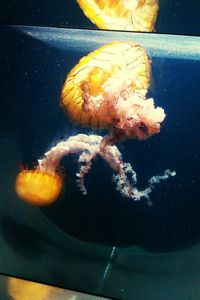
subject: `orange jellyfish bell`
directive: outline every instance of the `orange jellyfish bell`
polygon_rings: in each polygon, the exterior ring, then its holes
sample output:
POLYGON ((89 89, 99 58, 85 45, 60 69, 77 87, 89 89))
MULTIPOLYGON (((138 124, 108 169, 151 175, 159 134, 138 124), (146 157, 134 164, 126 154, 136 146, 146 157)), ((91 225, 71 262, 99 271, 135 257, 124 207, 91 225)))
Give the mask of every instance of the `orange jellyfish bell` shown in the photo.
POLYGON ((111 128, 116 138, 132 138, 145 139, 160 131, 160 123, 164 120, 165 116, 164 110, 160 107, 155 108, 153 99, 146 99, 147 90, 150 84, 150 61, 147 56, 145 49, 136 43, 130 42, 112 42, 94 51, 82 58, 76 66, 71 71, 67 77, 62 89, 61 96, 61 104, 65 109, 71 119, 79 124, 95 128, 111 128))
POLYGON ((52 174, 37 169, 33 170, 24 170, 19 173, 16 178, 15 185, 15 189, 18 196, 23 200, 28 203, 38 206, 43 206, 48 205, 56 201, 59 196, 61 192, 62 186, 62 179, 60 175, 56 173, 52 174))
POLYGON ((95 24, 102 29, 126 30, 129 31, 138 31, 149 32, 154 31, 154 27, 157 16, 159 6, 158 4, 158 0, 109 0, 76 0, 86 16, 95 24))
POLYGON ((75 67, 71 71, 68 75, 63 86, 61 94, 61 103, 70 118, 74 121, 82 125, 89 126, 93 128, 107 128, 112 127, 117 114, 113 111, 113 106, 115 99, 115 95, 124 94, 128 89, 130 92, 139 91, 145 96, 150 83, 150 63, 144 48, 137 44, 132 42, 113 42, 103 46, 83 57, 75 67))

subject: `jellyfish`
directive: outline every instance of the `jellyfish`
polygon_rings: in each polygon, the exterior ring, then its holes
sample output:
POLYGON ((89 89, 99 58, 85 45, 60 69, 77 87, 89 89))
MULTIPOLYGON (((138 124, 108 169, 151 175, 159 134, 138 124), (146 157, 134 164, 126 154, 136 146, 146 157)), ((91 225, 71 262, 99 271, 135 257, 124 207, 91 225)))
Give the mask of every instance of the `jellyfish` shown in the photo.
POLYGON ((165 118, 164 108, 155 107, 153 98, 146 98, 150 82, 150 61, 144 48, 134 42, 113 42, 97 49, 81 59, 69 73, 62 87, 60 103, 72 121, 80 125, 95 129, 105 129, 109 133, 104 136, 93 134, 78 134, 59 142, 45 153, 39 160, 34 170, 22 169, 16 179, 15 189, 19 197, 26 202, 39 206, 52 204, 60 196, 63 184, 63 177, 59 170, 61 161, 64 156, 77 153, 80 167, 77 177, 77 184, 83 194, 88 194, 84 182, 85 176, 91 168, 93 159, 98 155, 102 157, 114 171, 113 180, 116 185, 116 189, 124 196, 137 201, 143 197, 150 200, 149 195, 160 181, 176 175, 176 171, 165 170, 164 174, 155 176, 149 179, 147 187, 143 190, 138 190, 136 186, 137 182, 137 174, 129 163, 123 162, 122 155, 116 145, 116 141, 122 141, 127 138, 132 139, 144 140, 160 132, 161 124, 165 118))
POLYGON ((59 172, 53 173, 39 170, 38 168, 29 170, 27 168, 23 168, 16 178, 15 183, 15 189, 17 194, 22 200, 26 201, 31 204, 38 206, 44 206, 54 203, 60 195, 62 189, 63 183, 62 184, 63 178, 59 172))
POLYGON ((94 128, 110 128, 114 136, 118 137, 145 139, 160 131, 160 125, 165 117, 164 109, 160 107, 154 108, 154 99, 145 99, 150 83, 150 61, 144 48, 137 44, 132 42, 113 42, 97 49, 81 59, 77 65, 73 68, 67 77, 62 89, 61 96, 61 104, 69 116, 73 121, 82 125, 94 128))
POLYGON ((120 0, 116 1, 110 0, 76 0, 86 16, 95 24, 100 28, 103 29, 124 30, 129 31, 137 31, 150 32, 154 31, 154 27, 156 20, 158 12, 159 5, 157 0, 120 0))

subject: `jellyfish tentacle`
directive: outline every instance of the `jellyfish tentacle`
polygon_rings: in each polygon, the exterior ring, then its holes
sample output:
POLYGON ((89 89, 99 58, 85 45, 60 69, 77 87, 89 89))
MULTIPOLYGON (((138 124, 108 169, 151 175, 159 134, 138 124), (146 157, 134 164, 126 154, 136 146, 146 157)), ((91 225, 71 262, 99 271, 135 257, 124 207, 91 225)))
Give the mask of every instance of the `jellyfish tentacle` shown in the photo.
MULTIPOLYGON (((80 154, 78 162, 82 164, 79 171, 77 174, 77 183, 83 194, 87 194, 87 191, 84 185, 84 180, 85 176, 89 171, 92 165, 92 161, 98 154, 108 163, 115 173, 113 176, 113 180, 117 186, 116 188, 123 196, 131 198, 136 201, 138 201, 143 197, 149 200, 149 195, 160 181, 168 179, 171 176, 175 176, 175 171, 166 170, 163 175, 153 176, 148 182, 148 186, 143 190, 138 190, 136 186, 137 180, 137 174, 129 163, 124 163, 122 159, 122 155, 118 148, 113 144, 115 137, 107 136, 103 138, 97 135, 91 135, 79 134, 79 135, 70 137, 65 141, 59 143, 49 151, 45 155, 43 159, 38 161, 40 170, 51 171, 58 165, 63 156, 71 154, 80 154)), ((52 172, 55 173, 56 169, 52 172)))
POLYGON ((89 150, 87 151, 92 152, 96 150, 96 146, 101 143, 100 142, 102 138, 101 136, 94 135, 90 135, 90 136, 82 134, 77 134, 79 135, 69 137, 67 140, 59 142, 58 144, 53 147, 47 152, 45 153, 43 158, 38 160, 38 167, 40 170, 44 170, 47 172, 51 173, 55 173, 58 166, 63 156, 66 156, 70 154, 77 154, 84 151, 85 150, 89 150))
POLYGON ((87 153, 84 151, 79 157, 79 163, 85 163, 85 165, 81 165, 81 167, 79 171, 80 172, 75 175, 79 178, 76 181, 78 186, 84 195, 88 194, 87 193, 87 190, 84 184, 84 180, 85 174, 87 174, 89 171, 92 165, 92 161, 95 157, 97 155, 98 151, 94 151, 91 153, 87 153))
POLYGON ((46 205, 56 200, 60 193, 62 186, 62 178, 58 171, 58 167, 63 156, 71 154, 79 154, 79 159, 78 160, 81 165, 79 172, 77 174, 77 184, 83 194, 87 194, 87 191, 84 182, 85 175, 89 172, 94 158, 99 155, 108 163, 114 172, 113 179, 116 185, 116 189, 124 196, 133 199, 134 201, 138 201, 143 197, 149 200, 149 195, 160 181, 176 175, 175 171, 166 170, 163 175, 153 176, 148 182, 147 188, 143 190, 138 190, 136 186, 137 180, 137 174, 129 163, 124 163, 122 159, 122 155, 118 148, 113 143, 114 136, 108 136, 104 137, 97 135, 78 134, 78 135, 70 137, 66 140, 60 142, 45 153, 43 158, 38 160, 38 165, 35 170, 25 170, 19 173, 16 182, 16 191, 21 198, 30 203, 38 205, 46 205), (29 189, 39 186, 44 195, 42 199, 39 194, 29 189), (25 184, 26 188, 25 192, 21 183, 25 184), (47 191, 43 190, 43 184, 45 184, 47 191), (50 196, 51 189, 53 194, 50 196), (51 182, 53 182, 53 186, 51 187, 51 182))
POLYGON ((137 182, 137 177, 136 173, 133 169, 129 163, 124 163, 122 160, 122 156, 116 146, 106 145, 105 147, 101 149, 99 154, 107 161, 110 166, 114 171, 117 175, 113 175, 113 180, 116 184, 116 188, 123 196, 131 198, 135 200, 140 200, 140 198, 144 195, 136 189, 134 186, 137 182), (131 174, 132 184, 130 181, 127 176, 129 172, 131 174))

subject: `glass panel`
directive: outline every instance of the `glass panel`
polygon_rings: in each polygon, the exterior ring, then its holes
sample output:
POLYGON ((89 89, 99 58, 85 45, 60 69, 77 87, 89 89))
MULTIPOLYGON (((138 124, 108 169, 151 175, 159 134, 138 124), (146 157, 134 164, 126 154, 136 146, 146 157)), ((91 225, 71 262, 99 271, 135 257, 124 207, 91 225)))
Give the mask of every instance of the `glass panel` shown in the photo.
MULTIPOLYGON (((31 280, 111 298, 128 299, 169 299, 169 295, 174 299, 185 299, 189 299, 191 294, 199 295, 199 284, 195 281, 199 272, 200 210, 199 193, 199 152, 200 144, 199 101, 200 88, 198 75, 200 61, 199 52, 199 37, 194 37, 101 31, 14 26, 2 26, 0 31, 1 45, 1 72, 2 76, 1 87, 2 102, 0 113, 1 127, 0 154, 1 164, 0 217, 1 226, 0 231, 1 247, 0 256, 0 272, 31 280), (74 76, 71 88, 81 87, 83 92, 80 98, 85 104, 92 105, 92 100, 104 100, 113 108, 106 111, 106 116, 110 117, 111 113, 116 114, 112 124, 117 130, 117 124, 121 124, 123 130, 127 129, 130 119, 126 119, 124 123, 119 121, 132 106, 120 106, 121 96, 125 104, 129 104, 129 95, 134 96, 133 106, 139 116, 144 114, 144 123, 136 127, 138 132, 126 132, 127 136, 120 136, 121 131, 115 131, 116 145, 103 145, 99 151, 99 139, 110 132, 109 128, 94 129, 92 121, 87 122, 91 127, 84 127, 69 119, 77 115, 66 106, 67 115, 60 103, 61 91, 67 76, 72 69, 69 77, 74 76), (19 171, 20 161, 34 171, 34 166, 38 164, 37 159, 44 158, 44 154, 61 140, 65 140, 64 152, 56 150, 50 160, 47 153, 41 167, 54 168, 59 159, 57 155, 70 154, 62 158, 59 165, 65 167, 64 178, 61 171, 55 174, 61 176, 63 185, 61 195, 53 204, 42 208, 26 203, 33 201, 56 200, 45 196, 44 192, 56 186, 52 184, 44 189, 46 183, 40 175, 38 182, 27 179, 28 184, 37 184, 35 189, 26 189, 25 201, 20 200, 16 193, 15 180, 19 171), (130 184, 128 190, 123 176, 114 182, 111 179, 114 173, 121 171, 122 161, 131 163, 138 175, 138 190, 130 184), (88 191, 87 195, 81 194, 79 187, 84 192, 82 181, 77 181, 76 173, 80 174, 80 163, 76 152, 78 148, 87 150, 82 157, 83 167, 88 165, 83 163, 97 150, 98 155, 92 162, 91 169, 81 169, 88 172, 85 179, 85 186, 88 191), (75 140, 70 143, 69 137, 76 136, 82 132, 85 138, 98 135, 97 141, 91 140, 84 145, 75 140), (147 140, 141 137, 148 137, 149 129, 161 131, 147 140), (155 177, 148 182, 155 173, 166 178, 156 177, 165 180, 156 185, 155 177), (103 89, 111 98, 96 98, 103 89), (97 49, 77 65, 80 59, 97 49), (144 191, 139 200, 136 196, 139 191, 144 191), (170 175, 164 171, 169 169, 176 172, 170 175), (151 104, 148 108, 141 106, 143 102, 151 104), (152 97, 155 102, 156 112, 152 106, 152 97), (103 59, 107 55, 111 55, 112 59, 103 59), (141 93, 147 88, 147 96, 141 93), (118 89, 127 84, 127 89, 118 89), (149 68, 151 64, 151 75, 149 79, 149 68), (90 83, 88 92, 86 82, 90 83), (143 48, 135 46, 139 43, 143 48), (134 63, 142 60, 142 64, 134 63), (130 139, 125 139, 130 134, 130 139)), ((98 127, 103 127, 104 122, 100 120, 98 127)), ((136 174, 132 171, 127 176, 136 174)))
POLYGON ((106 29, 150 32, 155 31, 161 33, 200 35, 200 23, 199 19, 200 13, 200 4, 199 0, 184 0, 180 1, 168 0, 119 0, 121 1, 103 0, 99 1, 95 0, 60 0, 56 1, 50 0, 43 0, 42 2, 38 0, 24 0, 19 2, 10 0, 1 0, 0 7, 1 14, 0 19, 0 23, 7 24, 41 25, 48 26, 87 28, 97 28, 106 29))

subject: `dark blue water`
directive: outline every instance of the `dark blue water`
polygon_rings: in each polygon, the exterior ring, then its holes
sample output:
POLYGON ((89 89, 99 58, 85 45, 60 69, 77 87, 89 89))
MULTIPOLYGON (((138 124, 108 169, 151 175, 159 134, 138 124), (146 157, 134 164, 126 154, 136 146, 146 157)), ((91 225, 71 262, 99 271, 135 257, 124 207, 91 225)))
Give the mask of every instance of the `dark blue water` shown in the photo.
MULTIPOLYGON (((165 169, 175 170, 178 175, 160 183, 150 195, 153 205, 149 207, 145 198, 138 202, 123 197, 116 191, 111 179, 112 172, 109 166, 97 156, 94 162, 92 168, 86 179, 88 195, 84 197, 76 187, 75 176, 78 169, 77 156, 70 156, 61 161, 66 171, 66 181, 64 191, 56 203, 41 210, 43 216, 68 236, 101 248, 102 254, 105 245, 122 249, 135 246, 140 247, 150 254, 159 254, 189 249, 193 246, 198 246, 200 241, 200 181, 199 176, 200 158, 199 154, 200 144, 199 134, 200 130, 199 116, 200 112, 199 100, 200 88, 198 75, 200 63, 197 56, 187 54, 187 59, 181 56, 168 54, 159 56, 159 48, 155 44, 155 49, 146 49, 152 54, 152 85, 149 94, 154 97, 156 104, 164 108, 167 116, 160 133, 145 141, 129 140, 117 144, 123 155, 123 159, 133 165, 138 175, 138 187, 143 189, 152 175, 162 174, 165 169)), ((33 261, 39 258, 41 253, 48 252, 47 248, 41 247, 42 236, 39 229, 30 230, 19 221, 31 213, 31 224, 35 223, 39 213, 25 205, 21 211, 14 190, 14 182, 20 159, 31 167, 42 154, 60 140, 81 132, 92 133, 92 131, 75 125, 68 120, 59 104, 60 91, 65 78, 70 70, 82 56, 95 49, 95 44, 84 44, 84 32, 82 32, 83 43, 76 49, 76 39, 66 39, 60 47, 60 36, 54 46, 47 42, 47 38, 40 38, 42 31, 37 33, 39 38, 23 33, 20 29, 3 27, 0 32, 3 43, 1 50, 1 109, 0 113, 1 125, 1 174, 2 178, 1 203, 1 236, 12 249, 22 257, 28 257, 33 261)), ((55 283, 61 282, 65 286, 67 275, 54 270, 54 274, 48 280, 55 283)), ((67 286, 93 292, 96 291, 93 285, 89 287, 69 280, 67 286)), ((47 243, 52 250, 55 243, 46 238, 47 243)), ((130 40, 134 40, 134 35, 129 35, 130 40)), ((95 254, 88 259, 95 260, 95 254)), ((107 132, 94 132, 103 135, 107 132)), ((64 246, 63 255, 67 251, 64 246)))

